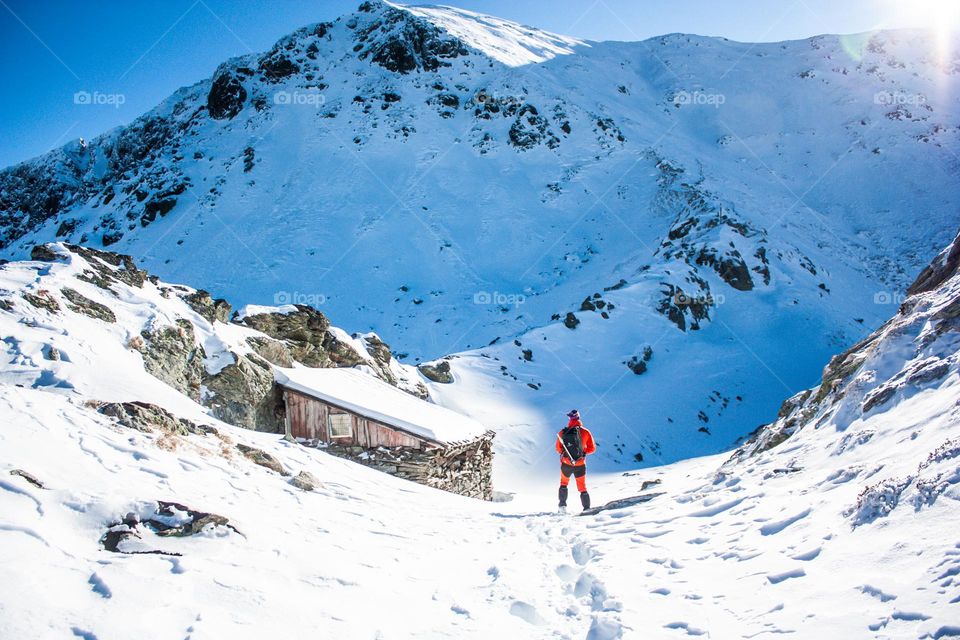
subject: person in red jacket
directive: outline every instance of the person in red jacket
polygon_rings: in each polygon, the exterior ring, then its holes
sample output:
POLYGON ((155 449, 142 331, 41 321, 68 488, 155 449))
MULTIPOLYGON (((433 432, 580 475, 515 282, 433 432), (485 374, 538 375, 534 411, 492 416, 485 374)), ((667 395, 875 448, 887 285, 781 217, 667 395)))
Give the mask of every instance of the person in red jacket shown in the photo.
POLYGON ((590 497, 586 487, 586 456, 592 454, 597 450, 592 434, 583 425, 578 411, 574 409, 567 414, 569 421, 567 426, 557 434, 555 445, 556 451, 561 455, 561 472, 559 494, 559 507, 565 510, 568 493, 568 485, 571 475, 575 477, 583 508, 587 510, 590 506, 590 497))

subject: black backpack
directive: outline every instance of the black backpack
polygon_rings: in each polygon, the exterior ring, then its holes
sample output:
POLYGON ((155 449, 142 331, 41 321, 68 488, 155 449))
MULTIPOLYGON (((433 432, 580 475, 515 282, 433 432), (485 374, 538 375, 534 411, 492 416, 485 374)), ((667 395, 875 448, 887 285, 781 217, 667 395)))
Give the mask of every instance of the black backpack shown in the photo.
POLYGON ((568 458, 574 463, 584 458, 583 444, 582 441, 580 427, 566 427, 562 433, 561 441, 568 458))

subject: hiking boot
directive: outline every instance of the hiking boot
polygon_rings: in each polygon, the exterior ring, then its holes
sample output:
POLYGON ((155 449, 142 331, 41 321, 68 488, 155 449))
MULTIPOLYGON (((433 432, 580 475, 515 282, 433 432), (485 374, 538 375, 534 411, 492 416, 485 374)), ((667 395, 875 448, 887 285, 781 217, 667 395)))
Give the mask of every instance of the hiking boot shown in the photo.
POLYGON ((561 486, 558 493, 559 501, 559 507, 564 508, 566 507, 566 505, 568 494, 568 486, 561 486))
POLYGON ((588 492, 581 492, 580 495, 582 505, 584 510, 589 509, 591 504, 590 497, 588 492))

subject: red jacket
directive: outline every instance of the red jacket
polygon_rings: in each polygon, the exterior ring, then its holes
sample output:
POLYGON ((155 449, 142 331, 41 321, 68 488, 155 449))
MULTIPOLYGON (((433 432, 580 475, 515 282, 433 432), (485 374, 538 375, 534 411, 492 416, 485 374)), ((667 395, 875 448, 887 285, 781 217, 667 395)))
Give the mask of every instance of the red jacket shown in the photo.
POLYGON ((586 465, 586 456, 595 453, 596 447, 592 434, 578 421, 573 421, 567 426, 579 426, 582 445, 585 457, 575 462, 570 460, 566 455, 562 443, 562 439, 563 429, 558 433, 555 442, 555 448, 557 453, 561 454, 561 462, 568 465, 581 466, 586 465))

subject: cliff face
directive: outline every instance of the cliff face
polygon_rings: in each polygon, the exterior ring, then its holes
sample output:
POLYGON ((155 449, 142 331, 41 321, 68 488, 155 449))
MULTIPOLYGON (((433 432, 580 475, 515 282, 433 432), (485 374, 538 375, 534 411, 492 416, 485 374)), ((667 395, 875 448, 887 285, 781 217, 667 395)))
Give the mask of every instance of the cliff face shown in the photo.
POLYGON ((828 426, 843 431, 855 423, 889 410, 905 399, 936 388, 957 371, 960 347, 960 235, 918 276, 895 316, 868 337, 843 353, 832 358, 818 387, 806 390, 784 402, 776 422, 760 427, 732 457, 725 468, 782 445, 801 430, 828 426))

